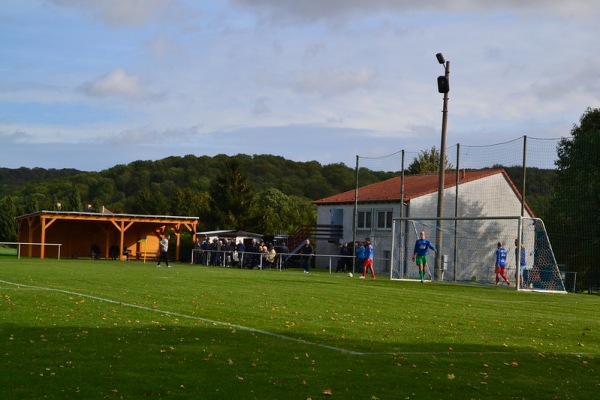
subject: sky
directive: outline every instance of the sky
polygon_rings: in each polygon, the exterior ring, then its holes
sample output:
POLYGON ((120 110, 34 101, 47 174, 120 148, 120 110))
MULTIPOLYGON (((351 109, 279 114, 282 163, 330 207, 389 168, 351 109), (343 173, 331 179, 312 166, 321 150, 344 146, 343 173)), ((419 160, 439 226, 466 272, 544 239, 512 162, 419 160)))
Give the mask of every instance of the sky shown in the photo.
POLYGON ((450 86, 446 145, 476 146, 500 143, 523 137, 542 138, 567 137, 588 107, 600 108, 600 54, 597 42, 600 37, 600 3, 596 0, 507 0, 503 1, 457 0, 0 0, 0 168, 72 168, 92 172, 139 160, 156 160, 171 156, 230 154, 272 154, 296 161, 318 161, 324 165, 341 162, 353 167, 357 157, 379 157, 403 150, 417 153, 440 145, 443 97, 438 91, 436 78, 445 72, 435 55, 441 52, 449 63, 450 86))

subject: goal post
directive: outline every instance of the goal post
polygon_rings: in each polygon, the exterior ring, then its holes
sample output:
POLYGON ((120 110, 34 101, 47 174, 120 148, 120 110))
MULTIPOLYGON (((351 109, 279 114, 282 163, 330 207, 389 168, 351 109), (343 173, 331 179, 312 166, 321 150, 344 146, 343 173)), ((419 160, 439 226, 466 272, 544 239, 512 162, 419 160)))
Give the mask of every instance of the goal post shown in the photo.
POLYGON ((412 259, 414 245, 421 231, 425 232, 426 237, 435 247, 435 239, 439 231, 443 235, 442 248, 436 253, 430 250, 427 273, 431 280, 483 284, 495 284, 495 256, 498 242, 502 242, 508 254, 506 272, 512 286, 520 290, 548 291, 566 293, 563 277, 559 269, 542 219, 516 216, 497 216, 491 217, 395 218, 392 222, 392 250, 390 270, 390 279, 419 280, 419 271, 412 259), (437 257, 441 257, 442 271, 435 271, 437 257))
MULTIPOLYGON (((14 256, 19 260, 22 256, 31 256, 32 250, 34 248, 40 248, 45 246, 52 251, 47 251, 46 257, 56 257, 57 259, 61 259, 61 250, 62 244, 58 243, 44 243, 22 242, 0 242, 0 248, 8 249, 7 254, 14 256), (24 249, 26 254, 24 255, 24 249)), ((39 250, 37 252, 39 255, 39 250)), ((1 250, 0 254, 2 254, 1 250)))

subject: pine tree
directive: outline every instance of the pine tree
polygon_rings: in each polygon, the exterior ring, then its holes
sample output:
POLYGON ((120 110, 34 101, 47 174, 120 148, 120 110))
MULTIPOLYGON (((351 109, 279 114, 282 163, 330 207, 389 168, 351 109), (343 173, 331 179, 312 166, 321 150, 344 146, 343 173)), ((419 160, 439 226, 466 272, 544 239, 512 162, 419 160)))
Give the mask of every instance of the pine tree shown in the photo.
POLYGON ((0 241, 13 242, 17 241, 17 224, 15 219, 17 215, 16 214, 16 208, 12 200, 9 196, 5 196, 0 204, 0 241))
POLYGON ((249 185, 247 175, 242 171, 240 163, 234 159, 230 159, 226 161, 224 169, 211 184, 209 191, 209 206, 204 219, 209 227, 213 229, 230 229, 249 230, 253 228, 252 223, 252 218, 254 197, 254 191, 249 185))

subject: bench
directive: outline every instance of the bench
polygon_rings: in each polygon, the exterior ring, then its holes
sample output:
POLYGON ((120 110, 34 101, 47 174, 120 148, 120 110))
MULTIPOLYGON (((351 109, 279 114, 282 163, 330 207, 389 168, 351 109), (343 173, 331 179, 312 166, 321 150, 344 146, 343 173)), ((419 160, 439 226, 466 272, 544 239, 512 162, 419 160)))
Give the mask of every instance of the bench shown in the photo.
POLYGON ((150 251, 144 252, 145 251, 140 251, 135 253, 135 259, 138 260, 154 260, 158 259, 158 253, 154 251, 150 251))

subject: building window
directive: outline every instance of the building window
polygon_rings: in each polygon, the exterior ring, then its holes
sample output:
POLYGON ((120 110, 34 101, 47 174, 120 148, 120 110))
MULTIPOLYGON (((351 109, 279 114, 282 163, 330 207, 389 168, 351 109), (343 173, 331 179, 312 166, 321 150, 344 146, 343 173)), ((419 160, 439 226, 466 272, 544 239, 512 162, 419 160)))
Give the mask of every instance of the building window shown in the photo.
POLYGON ((357 229, 370 230, 372 226, 372 211, 370 210, 368 211, 358 211, 358 216, 357 225, 357 229))
POLYGON ((380 210, 376 212, 377 221, 376 222, 377 229, 387 230, 392 228, 392 224, 393 214, 391 210, 380 210))

